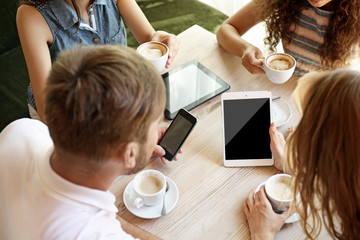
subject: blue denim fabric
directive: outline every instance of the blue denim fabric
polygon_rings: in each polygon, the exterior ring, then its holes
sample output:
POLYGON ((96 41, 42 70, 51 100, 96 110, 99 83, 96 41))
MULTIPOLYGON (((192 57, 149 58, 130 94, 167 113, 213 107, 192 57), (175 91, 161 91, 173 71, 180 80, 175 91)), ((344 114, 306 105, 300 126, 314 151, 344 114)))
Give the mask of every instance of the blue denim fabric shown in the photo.
MULTIPOLYGON (((78 18, 74 10, 63 0, 50 0, 43 5, 37 7, 38 10, 46 20, 53 35, 53 42, 49 49, 52 62, 56 61, 57 54, 64 49, 70 49, 77 44, 91 45, 108 44, 118 44, 127 45, 127 39, 125 27, 121 16, 117 7, 116 0, 95 0, 93 6, 96 25, 96 31, 92 28, 90 20, 90 27, 84 19, 80 19, 82 24, 78 31, 78 18)), ((36 110, 35 102, 31 86, 29 84, 28 91, 28 103, 36 110)), ((90 6, 88 11, 90 16, 90 6)))

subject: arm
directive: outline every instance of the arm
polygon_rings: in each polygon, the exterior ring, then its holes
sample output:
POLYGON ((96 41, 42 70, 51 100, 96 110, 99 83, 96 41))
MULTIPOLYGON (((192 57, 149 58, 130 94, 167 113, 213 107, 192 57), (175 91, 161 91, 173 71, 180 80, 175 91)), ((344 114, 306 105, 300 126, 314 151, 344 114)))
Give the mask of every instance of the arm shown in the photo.
POLYGON ((154 28, 151 25, 144 14, 139 7, 135 1, 136 0, 117 0, 117 3, 119 11, 126 24, 129 28, 135 37, 136 39, 140 44, 151 40, 155 32, 154 28))
POLYGON ((264 58, 261 50, 256 47, 243 39, 241 36, 258 23, 262 21, 258 16, 258 10, 254 1, 251 1, 223 23, 219 29, 217 33, 217 38, 218 42, 223 48, 229 52, 242 58, 242 63, 247 70, 251 73, 265 73, 259 66, 263 63, 260 59, 264 58))
POLYGON ((117 215, 116 216, 119 221, 120 221, 122 229, 127 233, 130 234, 134 237, 139 239, 154 240, 158 240, 162 239, 158 237, 132 224, 126 221, 122 218, 117 215))
POLYGON ((283 171, 284 171, 283 163, 284 159, 284 153, 285 145, 286 143, 283 135, 281 132, 277 131, 275 123, 272 123, 270 127, 269 132, 271 139, 270 147, 274 158, 274 165, 278 170, 283 171))
POLYGON ((155 31, 149 22, 146 17, 137 4, 135 0, 117 0, 117 3, 119 11, 126 24, 129 28, 137 40, 140 44, 149 41, 157 41, 165 43, 169 48, 169 55, 168 60, 166 64, 166 68, 168 68, 178 51, 179 43, 175 35, 162 31, 155 31))
POLYGON ((30 80, 32 87, 38 113, 42 121, 45 122, 44 111, 44 95, 43 91, 46 85, 46 80, 51 69, 51 59, 48 46, 53 40, 52 34, 45 20, 40 13, 33 6, 25 5, 21 5, 18 9, 16 19, 17 27, 21 44, 27 67, 30 80))

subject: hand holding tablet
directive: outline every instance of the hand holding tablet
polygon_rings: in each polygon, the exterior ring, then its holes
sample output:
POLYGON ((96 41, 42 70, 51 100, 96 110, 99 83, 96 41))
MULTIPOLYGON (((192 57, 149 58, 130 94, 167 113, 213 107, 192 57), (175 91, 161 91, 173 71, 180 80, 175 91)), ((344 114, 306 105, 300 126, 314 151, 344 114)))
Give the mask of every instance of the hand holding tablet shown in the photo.
POLYGON ((254 91, 252 92, 231 92, 222 94, 221 100, 222 104, 223 134, 224 166, 228 167, 247 166, 269 166, 273 164, 272 154, 270 148, 270 141, 269 128, 272 120, 271 117, 271 92, 265 91, 254 91))

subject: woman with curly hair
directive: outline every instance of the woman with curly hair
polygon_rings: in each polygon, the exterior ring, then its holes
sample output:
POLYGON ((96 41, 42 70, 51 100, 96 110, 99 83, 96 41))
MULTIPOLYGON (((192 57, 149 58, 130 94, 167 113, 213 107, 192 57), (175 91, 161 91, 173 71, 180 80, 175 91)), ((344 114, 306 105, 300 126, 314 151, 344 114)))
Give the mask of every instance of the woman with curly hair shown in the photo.
MULTIPOLYGON (((359 140, 360 130, 360 72, 342 69, 328 72, 312 72, 299 79, 298 85, 293 95, 295 101, 302 115, 300 122, 296 129, 289 137, 286 143, 282 134, 277 131, 274 124, 270 127, 271 147, 277 168, 283 171, 283 160, 285 171, 294 176, 294 199, 297 195, 298 203, 294 206, 300 217, 300 222, 308 239, 316 239, 319 235, 323 226, 333 238, 343 240, 354 240, 359 239, 360 233, 360 144, 359 140)), ((262 187, 256 194, 254 200, 254 189, 249 195, 243 206, 244 211, 249 223, 252 239, 273 239, 291 213, 289 209, 282 214, 277 214, 273 211, 262 187)))
POLYGON ((353 63, 359 60, 359 56, 360 34, 358 34, 360 27, 360 1, 356 0, 253 0, 224 22, 217 33, 217 38, 220 45, 230 52, 242 58, 242 63, 247 70, 252 73, 263 73, 264 71, 258 67, 262 64, 261 60, 264 56, 260 49, 259 49, 240 37, 254 26, 262 21, 266 23, 267 36, 264 40, 271 51, 276 51, 276 47, 281 39, 285 52, 295 57, 297 61, 297 66, 294 75, 299 77, 310 71, 334 69, 341 67, 349 67, 356 64, 353 63))

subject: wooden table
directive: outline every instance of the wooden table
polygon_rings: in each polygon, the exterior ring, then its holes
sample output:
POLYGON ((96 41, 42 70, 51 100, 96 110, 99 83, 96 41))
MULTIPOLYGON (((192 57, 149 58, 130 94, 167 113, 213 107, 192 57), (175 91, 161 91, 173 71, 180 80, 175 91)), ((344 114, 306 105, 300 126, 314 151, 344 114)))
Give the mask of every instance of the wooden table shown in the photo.
MULTIPOLYGON (((242 204, 251 190, 278 171, 273 167, 258 167, 224 168, 223 163, 222 134, 221 105, 219 96, 190 111, 198 118, 198 123, 188 139, 183 146, 183 153, 178 155, 180 160, 170 162, 165 165, 158 159, 151 161, 147 168, 157 169, 169 177, 177 184, 180 194, 178 202, 174 210, 167 215, 156 219, 142 219, 131 214, 123 204, 123 193, 126 186, 134 176, 121 176, 114 182, 110 190, 117 196, 118 215, 130 222, 164 239, 174 240, 179 239, 214 239, 218 240, 227 239, 250 239, 248 224, 245 215, 242 210, 242 204)), ((178 54, 170 68, 174 68, 192 59, 196 59, 231 85, 230 91, 243 91, 270 90, 275 95, 279 96, 290 104, 293 114, 289 122, 279 129, 284 133, 288 127, 294 126, 298 123, 299 117, 291 98, 291 94, 297 83, 297 79, 292 79, 285 84, 277 85, 269 81, 265 75, 252 75, 242 66, 240 58, 228 53, 218 45, 215 35, 199 26, 195 25, 178 35, 181 44, 178 54)), ((276 239, 305 239, 299 222, 290 224, 286 224, 276 236, 276 239)), ((328 239, 327 233, 323 233, 319 239, 328 239)))

